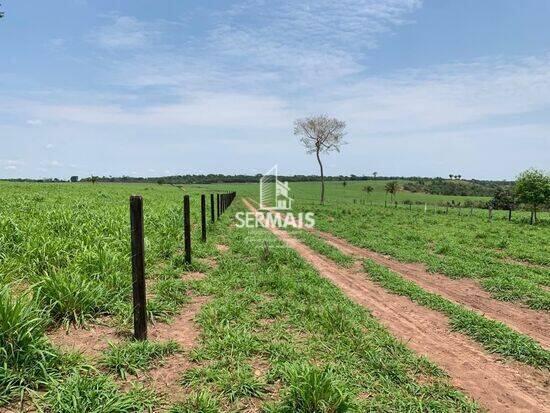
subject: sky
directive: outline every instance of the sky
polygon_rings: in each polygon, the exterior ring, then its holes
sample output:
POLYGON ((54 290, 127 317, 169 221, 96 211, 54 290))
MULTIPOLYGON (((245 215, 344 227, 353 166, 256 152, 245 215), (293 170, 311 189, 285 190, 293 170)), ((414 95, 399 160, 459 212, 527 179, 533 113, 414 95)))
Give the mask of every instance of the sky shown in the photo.
POLYGON ((265 172, 277 163, 280 174, 318 174, 315 157, 307 154, 293 133, 293 120, 322 113, 345 121, 347 134, 341 152, 324 156, 326 175, 369 175, 376 171, 379 176, 444 176, 460 173, 463 178, 511 179, 529 166, 550 170, 550 4, 549 0, 300 0, 185 1, 181 0, 51 0, 3 0, 0 8, 6 15, 0 22, 0 178, 29 178, 105 175, 154 176, 203 173, 254 174, 265 172))

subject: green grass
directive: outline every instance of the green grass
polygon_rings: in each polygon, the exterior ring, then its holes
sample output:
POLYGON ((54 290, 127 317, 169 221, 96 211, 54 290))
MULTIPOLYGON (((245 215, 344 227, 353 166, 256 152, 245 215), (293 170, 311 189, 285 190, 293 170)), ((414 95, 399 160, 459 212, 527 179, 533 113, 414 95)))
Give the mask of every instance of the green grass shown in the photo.
MULTIPOLYGON (((22 397, 27 397, 31 390, 47 391, 51 383, 74 370, 82 370, 71 357, 53 348, 45 336, 46 328, 85 326, 100 316, 111 316, 122 332, 128 333, 131 327, 132 307, 132 283, 130 261, 128 198, 130 194, 141 193, 144 197, 146 261, 148 283, 154 296, 148 303, 148 313, 151 321, 167 320, 174 316, 189 299, 188 293, 193 285, 178 279, 183 271, 181 214, 182 192, 177 188, 155 185, 114 185, 16 184, 0 182, 0 191, 0 271, 0 406, 22 397)), ((213 238, 206 243, 199 242, 200 191, 186 190, 191 195, 192 231, 195 258, 214 255, 216 250, 213 238)), ((209 234, 216 234, 215 225, 209 225, 209 234)))
POLYGON ((317 229, 331 233, 361 247, 392 256, 399 261, 424 263, 429 271, 441 273, 454 278, 468 277, 477 279, 486 290, 496 299, 521 302, 534 309, 550 311, 550 228, 544 221, 535 227, 519 221, 510 222, 499 218, 490 222, 477 216, 460 215, 452 210, 448 214, 431 212, 426 213, 421 209, 385 208, 379 205, 366 205, 331 201, 322 206, 308 200, 297 197, 295 203, 296 211, 314 211, 317 229))
POLYGON ((142 341, 131 341, 117 344, 110 344, 109 349, 105 351, 104 357, 101 361, 102 366, 115 373, 122 378, 125 378, 127 374, 135 375, 142 371, 149 370, 154 364, 158 364, 162 359, 179 351, 180 347, 177 343, 172 341, 164 342, 142 341))
MULTIPOLYGON (((395 339, 363 308, 353 303, 333 285, 321 277, 292 250, 286 247, 264 229, 251 230, 234 228, 218 240, 231 247, 216 270, 200 283, 198 293, 212 295, 213 299, 203 308, 198 317, 202 332, 201 344, 192 351, 190 357, 195 366, 183 373, 182 384, 194 392, 209 395, 227 411, 244 409, 254 401, 262 403, 266 411, 348 411, 476 411, 475 405, 450 385, 445 374, 426 359, 415 355, 395 339), (269 254, 265 254, 265 242, 269 245, 269 254)), ((209 404, 192 399, 177 407, 181 411, 191 411, 189 406, 209 404)))
POLYGON ((34 291, 38 300, 48 311, 50 316, 54 322, 63 324, 66 328, 71 324, 81 326, 94 317, 102 313, 106 313, 108 306, 108 302, 107 291, 103 285, 94 280, 77 273, 52 272, 48 274, 38 283, 34 287, 34 291))
POLYGON ((135 387, 127 392, 122 392, 109 377, 102 375, 91 375, 73 374, 64 381, 51 383, 50 390, 38 402, 39 411, 46 413, 72 413, 76 412, 87 413, 135 413, 152 412, 154 407, 160 405, 160 399, 152 392, 143 388, 135 387))
POLYGON ((354 258, 341 252, 339 249, 325 242, 315 235, 311 233, 302 230, 292 229, 290 227, 286 229, 290 234, 298 239, 308 246, 342 266, 346 268, 352 267, 355 261, 354 258))
POLYGON ((516 332, 501 322, 488 319, 474 311, 469 310, 442 297, 424 290, 413 282, 404 279, 392 271, 370 260, 365 260, 364 265, 369 277, 391 292, 409 297, 413 301, 432 309, 446 314, 449 318, 451 327, 456 331, 462 332, 481 344, 487 351, 503 355, 536 367, 550 369, 550 351, 544 349, 534 340, 529 337, 516 332))
MULTIPOLYGON (((536 341, 525 335, 518 333, 501 322, 488 319, 483 316, 460 305, 452 302, 436 294, 425 291, 413 282, 404 279, 394 272, 385 267, 370 260, 364 260, 363 263, 369 277, 391 292, 406 296, 417 303, 445 314, 450 318, 450 323, 454 330, 459 331, 469 336, 484 346, 487 351, 503 355, 536 367, 550 368, 550 352, 542 348, 536 341)), ((308 240, 314 239, 316 242, 306 242, 307 245, 317 252, 339 263, 343 259, 339 256, 344 256, 354 261, 353 257, 344 254, 338 250, 338 254, 333 253, 335 248, 316 235, 307 232, 308 240)), ((300 231, 292 231, 292 235, 302 240, 306 237, 300 236, 300 231)), ((335 314, 327 314, 328 321, 335 314)), ((336 325, 338 321, 329 321, 336 325)), ((301 231, 302 236, 305 231, 301 231)))
POLYGON ((271 410, 274 413, 309 413, 313 412, 332 413, 344 413, 352 410, 352 404, 350 403, 351 395, 346 391, 345 387, 342 383, 338 383, 338 377, 331 369, 326 367, 322 369, 308 364, 290 366, 285 373, 285 379, 288 384, 288 388, 283 396, 283 400, 271 410))
MULTIPOLYGON (((0 404, 8 402, 29 388, 44 393, 38 404, 46 412, 123 412, 146 411, 163 404, 158 397, 142 388, 123 393, 111 378, 82 367, 82 362, 53 349, 43 334, 47 326, 92 324, 97 316, 109 316, 128 332, 132 301, 128 207, 128 196, 137 192, 144 196, 146 264, 150 297, 148 307, 149 321, 169 320, 188 302, 190 294, 209 295, 213 298, 197 315, 202 337, 189 357, 193 365, 180 380, 190 393, 184 402, 173 407, 174 412, 239 411, 256 404, 275 412, 293 409, 336 411, 476 411, 476 405, 451 385, 445 374, 426 359, 416 355, 395 339, 367 311, 354 303, 265 230, 252 231, 231 227, 231 212, 208 228, 208 243, 200 243, 199 194, 236 188, 240 195, 257 195, 257 185, 218 185, 184 186, 184 192, 191 195, 193 251, 193 267, 183 266, 181 212, 183 191, 170 186, 131 184, 16 184, 0 182, 0 287, 11 285, 0 305, 0 382, 6 390, 0 404), (187 270, 205 271, 209 276, 199 281, 181 281, 181 273, 187 270), (197 258, 217 256, 219 266, 213 270, 198 262, 197 258), (227 244, 231 249, 220 255, 215 244, 227 244), (264 241, 269 244, 269 254, 265 254, 264 241)), ((399 258, 411 257, 416 247, 420 262, 427 256, 414 240, 454 226, 450 215, 432 214, 437 224, 416 228, 404 218, 416 214, 407 210, 386 210, 352 202, 360 188, 357 182, 343 190, 341 184, 331 184, 327 190, 329 201, 325 207, 317 207, 318 183, 296 185, 297 208, 314 209, 320 226, 353 235, 357 242, 375 243, 376 248, 404 254, 399 258), (356 225, 357 217, 371 226, 367 235, 363 226, 356 225)), ((465 243, 485 248, 493 261, 511 257, 544 265, 544 225, 534 227, 521 236, 506 233, 508 223, 497 219, 487 228, 484 219, 474 215, 472 228, 461 227, 465 243), (497 235, 484 230, 497 227, 497 235), (467 236, 474 232, 476 243, 467 236), (522 236, 529 239, 521 246, 522 236)), ((537 289, 547 281, 543 268, 520 272, 521 265, 494 266, 487 260, 490 269, 517 268, 510 276, 512 287, 503 283, 485 284, 497 294, 509 294, 505 299, 532 300, 530 305, 544 308, 546 302, 537 289), (513 277, 527 282, 520 290, 513 277)), ((114 373, 138 371, 159 362, 158 350, 130 348, 127 342, 106 356, 114 373)), ((433 250, 456 258, 445 271, 457 277, 460 261, 469 262, 480 251, 467 248, 467 260, 452 237, 434 240, 433 250)), ((350 261, 331 247, 324 252, 345 267, 350 261)), ((305 243, 319 244, 314 238, 305 236, 305 243)), ((491 276, 485 281, 504 280, 491 276)))
POLYGON ((55 367, 59 365, 60 356, 50 345, 44 335, 46 320, 43 313, 28 296, 14 297, 8 286, 0 287, 0 407, 16 397, 21 398, 27 389, 37 389, 44 385, 56 371, 55 367))
POLYGON ((202 391, 200 392, 196 392, 187 397, 185 401, 176 405, 171 408, 170 413, 217 413, 221 411, 217 398, 213 396, 210 392, 206 391, 202 391))

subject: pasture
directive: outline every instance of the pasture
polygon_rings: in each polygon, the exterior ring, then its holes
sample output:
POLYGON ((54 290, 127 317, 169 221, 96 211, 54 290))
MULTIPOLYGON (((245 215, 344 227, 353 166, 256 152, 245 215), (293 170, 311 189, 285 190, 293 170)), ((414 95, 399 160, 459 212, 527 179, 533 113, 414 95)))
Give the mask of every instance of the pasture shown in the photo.
POLYGON ((509 223, 506 211, 495 211, 489 221, 487 211, 441 207, 442 202, 488 199, 477 197, 452 197, 402 192, 397 195, 398 205, 385 205, 384 180, 327 184, 326 205, 318 204, 319 183, 290 183, 294 211, 315 212, 315 231, 289 229, 283 233, 236 227, 235 212, 245 210, 258 196, 257 184, 185 185, 81 183, 74 184, 0 183, 0 411, 91 412, 224 412, 473 411, 498 408, 500 398, 480 395, 470 385, 456 386, 467 373, 454 363, 461 355, 439 359, 427 344, 431 331, 445 332, 438 344, 445 351, 455 348, 480 360, 489 388, 499 377, 510 406, 545 404, 544 381, 550 366, 550 353, 545 339, 550 303, 550 229, 548 213, 541 213, 538 225, 528 226, 528 213, 517 211, 509 223), (132 340, 132 278, 128 197, 132 194, 143 195, 147 294, 148 341, 132 340), (207 242, 201 242, 200 196, 236 190, 238 199, 219 219, 211 223, 208 203, 207 242), (407 306, 409 313, 418 315, 418 340, 409 343, 406 328, 388 315, 383 303, 407 306), (191 195, 192 265, 184 263, 182 203, 183 195, 191 195), (431 275, 456 283, 456 291, 447 290, 446 281, 432 288, 427 281, 431 275), (516 369, 533 385, 527 393, 514 379, 516 369), (374 287, 386 298, 375 307, 374 287), (470 283, 463 296, 457 296, 461 283, 470 283), (375 188, 369 195, 362 190, 367 183, 375 188), (478 304, 468 299, 468 293, 480 298, 478 304), (354 283, 339 284, 346 277, 354 283))

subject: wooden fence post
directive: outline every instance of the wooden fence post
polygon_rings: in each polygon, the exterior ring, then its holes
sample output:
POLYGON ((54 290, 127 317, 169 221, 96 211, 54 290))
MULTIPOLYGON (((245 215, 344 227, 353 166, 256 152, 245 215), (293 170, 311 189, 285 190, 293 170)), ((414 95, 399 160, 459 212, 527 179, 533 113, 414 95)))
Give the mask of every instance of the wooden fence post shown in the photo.
POLYGON ((191 235, 190 212, 190 202, 189 195, 185 195, 184 198, 184 237, 185 257, 185 261, 187 264, 191 264, 191 235))
POLYGON ((133 309, 134 323, 134 338, 137 340, 147 340, 147 335, 146 297, 145 270, 144 247, 143 216, 143 200, 141 196, 130 196, 130 203, 131 242, 132 264, 133 309))
POLYGON ((216 201, 217 206, 216 204, 217 212, 217 219, 219 219, 220 215, 220 194, 216 194, 216 198, 217 202, 216 201))
POLYGON ((210 194, 211 219, 211 222, 214 223, 215 221, 215 215, 214 198, 214 194, 210 194))
POLYGON ((206 198, 204 194, 202 194, 201 197, 201 238, 203 242, 206 242, 206 198))

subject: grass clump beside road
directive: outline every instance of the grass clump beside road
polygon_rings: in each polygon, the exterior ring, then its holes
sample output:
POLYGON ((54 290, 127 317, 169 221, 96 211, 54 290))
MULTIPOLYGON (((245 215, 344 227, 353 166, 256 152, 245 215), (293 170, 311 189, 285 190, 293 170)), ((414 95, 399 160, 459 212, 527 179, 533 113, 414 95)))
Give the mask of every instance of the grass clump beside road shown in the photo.
POLYGON ((55 382, 50 384, 50 390, 38 402, 39 411, 45 413, 73 413, 77 412, 96 413, 135 413, 152 412, 154 407, 158 407, 161 403, 160 399, 153 392, 141 387, 135 387, 127 392, 120 391, 117 385, 108 376, 92 374, 73 374, 62 382, 55 382))
POLYGON ((170 413, 219 413, 220 411, 219 401, 208 391, 197 392, 193 393, 187 398, 185 402, 177 404, 171 408, 170 413))
POLYGON ((180 347, 177 343, 172 341, 164 342, 142 341, 132 341, 114 345, 112 343, 106 351, 101 364, 124 379, 128 373, 134 375, 141 371, 148 370, 156 363, 168 356, 180 351, 180 347))
POLYGON ((474 311, 469 310, 438 295, 424 290, 413 282, 404 279, 394 272, 370 260, 364 260, 364 266, 370 278, 391 292, 409 297, 411 300, 429 308, 446 314, 449 318, 452 328, 469 336, 483 345, 486 350, 513 358, 518 361, 537 367, 550 368, 550 351, 544 349, 536 341, 525 335, 518 333, 499 321, 488 319, 474 311))
POLYGON ((344 386, 338 382, 337 376, 331 369, 326 367, 322 369, 308 364, 291 366, 285 374, 285 378, 288 382, 289 386, 284 395, 281 404, 272 410, 273 413, 300 413, 321 412, 342 413, 350 411, 352 408, 351 397, 350 393, 346 391, 344 386))

